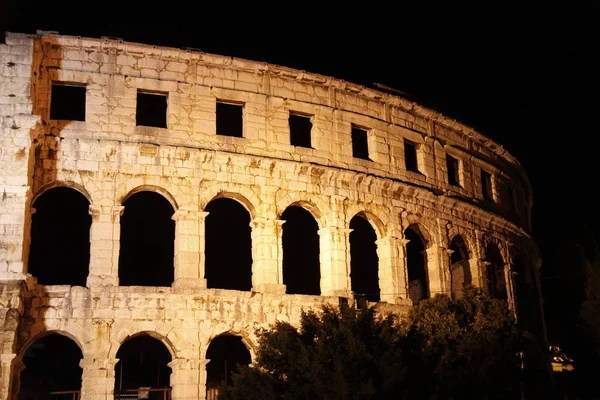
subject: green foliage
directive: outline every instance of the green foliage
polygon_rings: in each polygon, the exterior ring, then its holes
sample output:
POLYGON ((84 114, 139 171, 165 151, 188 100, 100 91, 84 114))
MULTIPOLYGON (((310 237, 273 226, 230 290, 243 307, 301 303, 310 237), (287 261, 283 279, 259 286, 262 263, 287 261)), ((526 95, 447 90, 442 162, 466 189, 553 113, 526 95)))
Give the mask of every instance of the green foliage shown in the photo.
POLYGON ((512 314, 508 309, 506 302, 481 295, 469 294, 453 302, 446 296, 439 295, 412 309, 409 315, 409 325, 404 356, 409 365, 406 392, 406 398, 437 399, 502 399, 519 398, 521 380, 518 335, 512 314))
POLYGON ((400 321, 394 316, 378 317, 373 307, 359 311, 344 305, 339 309, 324 307, 320 313, 311 311, 303 313, 299 329, 285 322, 277 322, 271 329, 259 333, 259 348, 253 366, 242 368, 233 378, 233 386, 222 388, 218 400, 320 399, 327 400, 407 399, 511 399, 519 392, 519 357, 514 322, 505 302, 481 296, 468 295, 455 302, 444 296, 437 296, 413 308, 406 320, 400 321))
POLYGON ((233 387, 221 389, 219 400, 236 399, 290 399, 341 399, 389 399, 397 392, 403 379, 401 356, 401 334, 393 317, 377 318, 374 309, 358 310, 343 305, 339 310, 326 306, 320 314, 310 311, 302 314, 300 330, 287 323, 279 322, 272 329, 261 334, 255 367, 242 369, 241 373, 235 376, 233 387), (248 390, 251 386, 257 390, 248 390))

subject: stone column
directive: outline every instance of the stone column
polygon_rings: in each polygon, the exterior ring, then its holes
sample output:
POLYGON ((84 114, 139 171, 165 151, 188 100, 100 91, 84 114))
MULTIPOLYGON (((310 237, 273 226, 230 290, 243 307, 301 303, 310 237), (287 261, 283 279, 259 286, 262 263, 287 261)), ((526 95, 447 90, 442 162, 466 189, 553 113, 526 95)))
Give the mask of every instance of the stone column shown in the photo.
POLYGON ((198 380, 199 393, 198 400, 206 400, 207 396, 207 390, 206 386, 207 376, 206 366, 211 361, 208 359, 200 359, 199 362, 199 382, 198 380))
POLYGON ((508 307, 514 314, 518 319, 517 311, 518 312, 517 306, 516 302, 518 301, 516 294, 516 289, 514 283, 514 263, 512 258, 505 262, 503 268, 505 280, 508 307))
POLYGON ((429 297, 432 297, 440 293, 445 293, 443 273, 445 255, 446 255, 445 251, 446 250, 434 244, 425 249, 426 255, 427 271, 429 283, 429 297))
POLYGON ((124 206, 115 206, 89 205, 89 212, 92 217, 92 221, 90 231, 90 257, 89 274, 87 280, 87 287, 102 286, 118 286, 118 269, 120 246, 120 218, 124 210, 124 206))
POLYGON ((381 301, 385 301, 393 304, 402 304, 407 297, 406 284, 407 279, 404 261, 403 240, 398 232, 392 231, 386 236, 376 241, 378 258, 379 258, 379 284, 381 296, 381 301))
POLYGON ((482 290, 487 291, 487 283, 486 272, 487 268, 486 261, 481 258, 472 251, 472 255, 468 260, 472 278, 472 285, 482 290))
POLYGON ((188 399, 205 399, 202 396, 203 389, 200 383, 200 368, 203 367, 202 362, 197 359, 187 359, 179 358, 171 361, 168 365, 172 370, 170 381, 171 389, 172 387, 171 399, 175 400, 188 399))
POLYGON ((82 377, 81 398, 88 400, 104 400, 113 399, 115 383, 115 366, 119 359, 109 359, 99 358, 89 355, 85 355, 80 362, 80 366, 83 370, 82 377))
POLYGON ((253 268, 252 273, 252 290, 256 292, 265 293, 284 294, 286 289, 283 283, 283 259, 282 236, 282 228, 284 221, 273 218, 256 217, 250 223, 251 228, 253 268))
POLYGON ((175 222, 174 267, 174 288, 206 288, 207 285, 205 277, 204 262, 204 253, 205 219, 209 212, 202 212, 180 209, 175 212, 172 218, 175 222))
POLYGON ((343 228, 336 226, 329 226, 323 228, 318 231, 320 241, 321 289, 321 294, 327 296, 352 297, 350 281, 350 259, 349 236, 352 230, 343 228))
POLYGON ((0 399, 16 399, 20 388, 20 375, 25 366, 20 358, 14 353, 0 354, 0 399))

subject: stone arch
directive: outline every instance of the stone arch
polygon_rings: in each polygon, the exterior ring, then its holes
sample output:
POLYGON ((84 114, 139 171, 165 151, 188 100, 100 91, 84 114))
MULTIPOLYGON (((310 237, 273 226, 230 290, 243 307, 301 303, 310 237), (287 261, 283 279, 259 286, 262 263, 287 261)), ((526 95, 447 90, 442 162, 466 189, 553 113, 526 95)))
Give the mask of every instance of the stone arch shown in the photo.
POLYGON ((204 208, 208 213, 205 219, 204 246, 204 277, 208 288, 247 291, 252 289, 253 262, 252 255, 252 232, 251 228, 252 214, 244 204, 228 196, 216 196, 204 208))
POLYGON ((505 263, 508 263, 511 258, 511 252, 510 254, 509 244, 504 240, 486 233, 482 236, 481 245, 483 250, 482 255, 486 254, 485 253, 485 249, 491 244, 496 246, 500 252, 501 256, 505 263))
POLYGON ((465 291, 472 283, 472 276, 469 261, 471 252, 467 244, 462 235, 456 234, 451 239, 449 245, 450 255, 449 253, 450 265, 450 286, 452 299, 457 299, 463 296, 465 291))
POLYGON ((299 205, 291 205, 282 213, 280 218, 284 221, 281 234, 283 254, 282 261, 282 278, 288 294, 321 295, 321 269, 319 227, 317 221, 311 212, 299 205))
POLYGON ((515 309, 517 313, 517 321, 520 327, 532 333, 541 334, 543 329, 541 305, 539 301, 537 278, 535 268, 533 264, 527 255, 519 249, 513 247, 511 253, 512 275, 511 273, 515 309))
POLYGON ((244 341, 242 336, 234 334, 230 331, 216 336, 211 339, 207 346, 205 359, 210 360, 206 366, 206 384, 207 392, 214 392, 219 386, 231 384, 231 373, 236 370, 238 365, 248 365, 252 363, 252 354, 248 346, 244 341))
MULTIPOLYGON (((116 334, 111 339, 111 345, 108 354, 108 359, 116 359, 116 355, 120 347, 129 339, 139 336, 146 335, 158 340, 164 345, 169 352, 173 360, 178 358, 178 350, 174 344, 167 336, 168 332, 159 332, 156 330, 143 330, 133 329, 129 326, 125 326, 118 330, 116 334)), ((167 330, 171 331, 170 327, 164 329, 167 330)))
POLYGON ((90 210, 89 194, 81 188, 74 188, 70 185, 56 184, 51 187, 46 187, 44 191, 38 194, 31 206, 36 212, 31 214, 29 253, 27 271, 38 279, 38 283, 46 285, 62 285, 85 286, 89 274, 90 254, 90 232, 92 221, 90 210))
POLYGON ((257 218, 257 208, 261 203, 260 197, 253 188, 241 185, 228 184, 226 189, 220 187, 218 184, 201 190, 199 199, 200 207, 203 211, 211 201, 221 198, 226 198, 237 201, 239 203, 249 212, 251 219, 257 218))
POLYGON ((114 392, 119 398, 124 395, 137 394, 141 399, 140 392, 143 388, 161 391, 161 397, 170 393, 173 370, 170 363, 175 359, 173 350, 165 338, 152 331, 141 331, 125 338, 116 350, 115 357, 117 361, 114 366, 115 377, 114 386, 114 392))
POLYGON ((252 339, 251 335, 243 329, 227 329, 219 331, 221 332, 210 335, 206 343, 206 348, 203 352, 205 359, 206 357, 206 353, 211 342, 216 338, 220 336, 226 335, 239 336, 251 355, 252 360, 254 360, 256 356, 256 352, 258 348, 256 341, 252 339))
POLYGON ((31 204, 34 204, 37 199, 48 190, 59 187, 65 187, 73 189, 77 191, 83 195, 87 199, 90 205, 94 203, 91 195, 88 191, 83 185, 73 181, 62 181, 58 180, 47 183, 43 185, 36 191, 31 200, 31 204))
POLYGON ((378 240, 383 238, 387 235, 389 226, 393 223, 389 217, 389 211, 384 209, 380 210, 378 206, 374 211, 373 207, 366 207, 356 204, 358 205, 350 205, 346 211, 347 218, 348 222, 356 216, 360 216, 369 222, 376 234, 378 240))
POLYGON ((81 391, 82 377, 83 371, 80 365, 84 355, 81 343, 74 337, 66 332, 58 330, 53 330, 37 335, 21 349, 20 358, 22 362, 15 372, 17 385, 18 398, 50 398, 51 393, 62 392, 75 396, 81 391))
POLYGON ((84 342, 81 338, 74 334, 66 330, 54 329, 44 330, 33 334, 28 338, 23 343, 20 347, 18 355, 21 359, 22 357, 31 344, 45 337, 53 334, 57 334, 66 337, 72 341, 78 346, 82 353, 84 353, 84 348, 83 344, 84 342))
POLYGON ((424 241, 426 249, 432 246, 439 244, 437 239, 433 232, 437 231, 435 223, 427 218, 414 214, 408 214, 402 216, 401 221, 402 231, 405 232, 409 228, 413 229, 424 241))
POLYGON ((159 194, 163 196, 172 206, 174 211, 177 211, 179 208, 178 204, 175 198, 169 191, 162 187, 154 185, 142 185, 134 188, 121 197, 116 197, 121 205, 128 199, 135 194, 146 191, 150 192, 154 192, 159 194))
POLYGON ((164 287, 171 286, 174 280, 175 228, 175 223, 173 216, 176 211, 173 204, 174 200, 169 193, 152 186, 141 186, 131 191, 123 200, 124 209, 120 219, 120 247, 118 265, 119 282, 120 286, 147 286, 164 287))
POLYGON ((366 213, 362 211, 354 215, 349 222, 349 228, 352 230, 349 235, 350 255, 350 278, 351 288, 355 295, 371 301, 376 302, 380 300, 380 266, 377 245, 379 239, 377 226, 371 221, 366 213))
POLYGON ((505 266, 507 263, 507 259, 502 254, 497 241, 486 241, 486 244, 483 250, 484 268, 483 275, 488 294, 492 297, 502 299, 507 299, 508 295, 508 283, 506 279, 505 266))
POLYGON ((282 213, 290 206, 299 206, 310 212, 317 222, 319 226, 319 230, 327 226, 326 216, 330 214, 331 212, 329 205, 319 196, 304 192, 296 192, 278 191, 276 198, 276 202, 277 218, 280 218, 282 213))
POLYGON ((412 223, 405 228, 404 233, 404 239, 408 241, 405 246, 405 255, 409 297, 415 306, 422 300, 431 297, 430 288, 430 261, 426 251, 431 245, 430 236, 427 230, 421 225, 417 223, 412 223))
POLYGON ((464 241, 469 252, 469 259, 477 258, 479 251, 476 240, 472 231, 464 227, 452 224, 448 230, 448 236, 449 240, 448 243, 451 243, 452 239, 457 236, 460 235, 464 241))

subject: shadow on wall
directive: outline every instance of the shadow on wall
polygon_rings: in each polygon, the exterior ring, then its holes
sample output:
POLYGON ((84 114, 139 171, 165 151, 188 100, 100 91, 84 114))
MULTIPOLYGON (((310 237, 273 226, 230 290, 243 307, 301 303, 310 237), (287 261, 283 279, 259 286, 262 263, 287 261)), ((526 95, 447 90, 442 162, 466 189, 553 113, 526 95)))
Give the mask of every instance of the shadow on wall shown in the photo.
MULTIPOLYGON (((85 120, 85 86, 61 81, 59 69, 63 51, 59 43, 52 39, 38 37, 33 40, 34 48, 30 79, 31 83, 30 96, 32 104, 32 114, 41 116, 43 129, 31 132, 31 148, 28 167, 28 183, 32 193, 39 196, 26 205, 26 227, 24 236, 25 272, 34 276, 37 280, 35 312, 31 312, 34 305, 33 296, 26 296, 24 313, 34 319, 27 322, 27 327, 45 321, 46 315, 52 308, 49 303, 48 293, 43 285, 65 284, 75 286, 85 286, 89 265, 89 231, 91 223, 89 212, 89 201, 83 193, 69 187, 59 187, 68 183, 58 181, 57 169, 61 150, 61 131, 75 121, 85 120)), ((49 398, 51 392, 64 391, 80 393, 82 371, 79 365, 82 355, 81 348, 70 339, 57 333, 44 334, 23 348, 29 340, 29 333, 20 317, 19 336, 14 346, 16 354, 22 354, 21 358, 17 357, 13 363, 11 378, 11 395, 19 399, 34 399, 49 398)), ((49 327, 41 327, 42 332, 49 327)))

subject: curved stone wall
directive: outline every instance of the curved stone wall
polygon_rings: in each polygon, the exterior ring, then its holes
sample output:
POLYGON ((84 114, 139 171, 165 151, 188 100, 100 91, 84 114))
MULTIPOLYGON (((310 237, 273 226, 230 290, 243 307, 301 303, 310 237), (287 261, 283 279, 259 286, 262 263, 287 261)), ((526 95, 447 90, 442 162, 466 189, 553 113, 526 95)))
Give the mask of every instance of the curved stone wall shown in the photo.
MULTIPOLYGON (((491 243, 500 251, 508 301, 515 310, 512 263, 518 253, 535 272, 540 260, 530 234, 531 187, 520 164, 500 146, 466 126, 399 97, 333 78, 263 63, 191 51, 129 43, 114 39, 93 39, 46 34, 30 35, 9 34, 5 45, 0 45, 2 92, 2 160, 4 244, 0 252, 2 281, 23 280, 28 284, 9 293, 19 314, 19 325, 4 340, 2 395, 15 390, 19 360, 30 341, 51 330, 69 335, 82 348, 83 392, 85 398, 96 399, 112 397, 116 351, 127 337, 148 331, 165 344, 171 353, 173 399, 205 398, 205 353, 211 339, 222 333, 241 335, 253 354, 256 343, 255 329, 283 319, 297 324, 302 310, 353 299, 350 272, 349 222, 356 214, 368 220, 376 234, 381 312, 401 312, 411 305, 407 267, 405 230, 414 228, 424 241, 428 294, 451 293, 451 241, 460 234, 467 248, 469 273, 474 287, 488 287, 486 249, 491 243), (91 204, 90 263, 86 287, 38 285, 26 271, 33 200, 55 186, 68 186, 82 193, 91 204), (120 287, 118 276, 120 221, 125 199, 139 191, 153 191, 165 196, 175 211, 174 282, 171 287, 120 287), (204 237, 205 206, 212 200, 225 197, 239 202, 250 214, 252 245, 252 292, 208 289, 205 278, 204 237), (282 213, 293 204, 308 210, 317 222, 320 246, 320 296, 287 294, 282 278, 282 213), (51 120, 52 86, 61 83, 85 88, 85 121, 51 120), (166 128, 137 126, 138 93, 164 97, 166 128), (242 138, 217 134, 217 103, 237 105, 242 113, 242 138), (289 114, 302 116, 311 122, 310 148, 290 144, 289 114), (366 134, 367 156, 356 157, 353 147, 353 127, 366 134)), ((537 276, 534 272, 531 286, 537 288, 537 276)))

